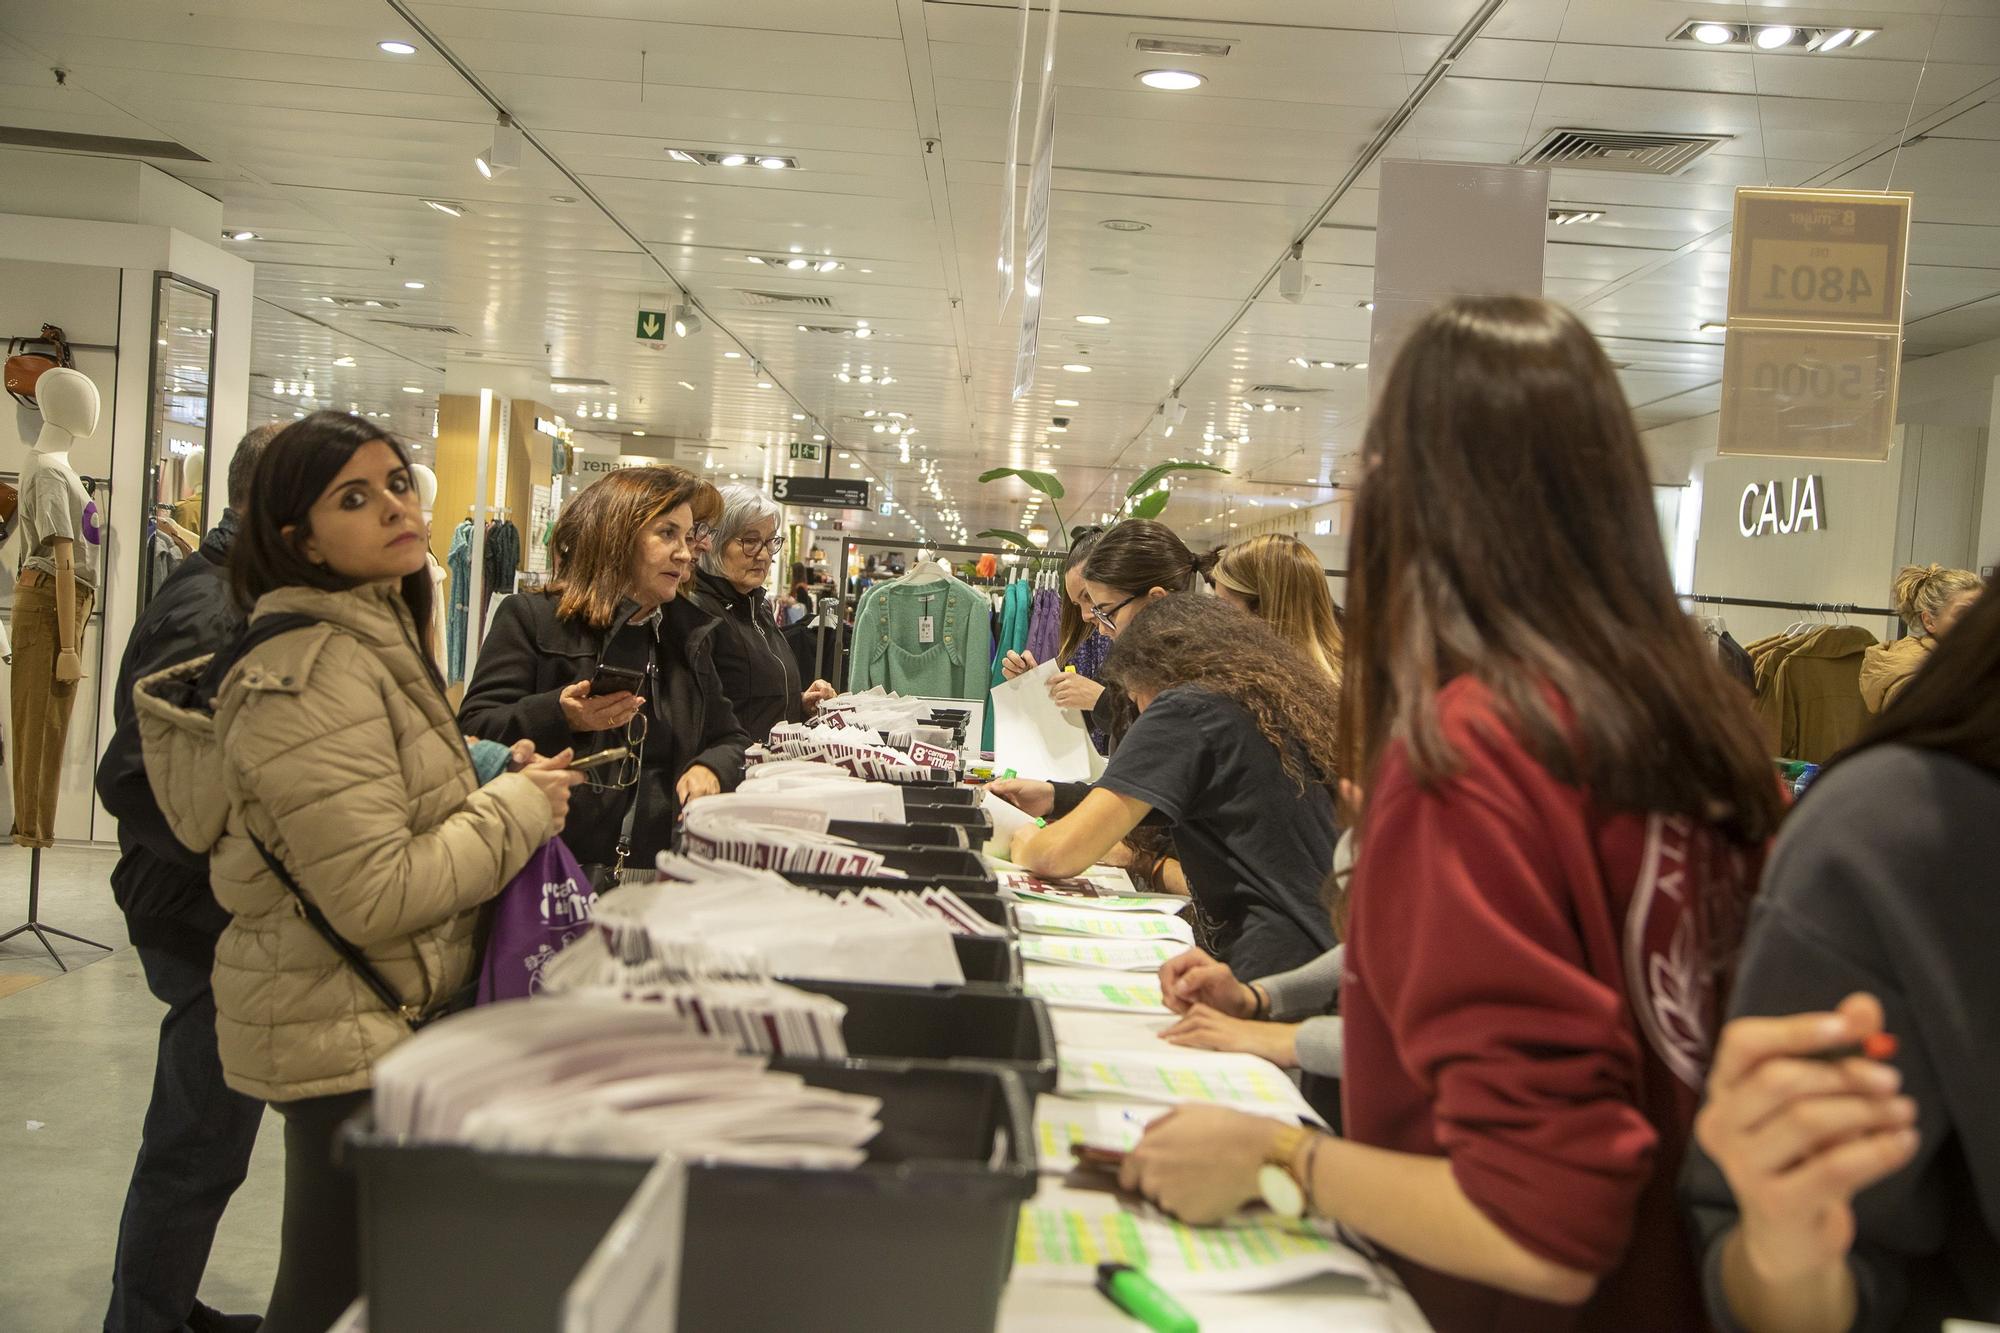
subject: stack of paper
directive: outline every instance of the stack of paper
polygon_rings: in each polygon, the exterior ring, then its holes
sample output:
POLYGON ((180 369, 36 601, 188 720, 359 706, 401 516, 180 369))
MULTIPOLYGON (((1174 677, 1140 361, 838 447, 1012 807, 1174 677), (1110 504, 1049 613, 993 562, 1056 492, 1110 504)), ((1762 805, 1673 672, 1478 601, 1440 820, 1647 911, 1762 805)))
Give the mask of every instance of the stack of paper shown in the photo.
POLYGON ((1097 1263, 1122 1262, 1147 1272, 1155 1281, 1173 1291, 1256 1291, 1328 1274, 1370 1278, 1375 1274, 1366 1257, 1328 1237, 1308 1221, 1288 1221, 1267 1213, 1246 1214, 1216 1226, 1194 1227, 1160 1216, 1140 1216, 1120 1210, 1113 1201, 1077 1197, 1066 1206, 1031 1205, 1021 1210, 1013 1279, 1031 1282, 1088 1283, 1095 1281, 1097 1263))
MULTIPOLYGON (((882 874, 885 858, 850 841, 825 834, 825 815, 820 815, 818 833, 798 824, 740 817, 721 804, 723 797, 712 797, 689 806, 683 816, 680 846, 685 854, 698 859, 739 864, 765 870, 847 875, 882 874)), ((780 817, 808 823, 811 819, 803 812, 795 811, 780 817)))
POLYGON ((1168 961, 1186 951, 1178 941, 1163 939, 1105 939, 1049 935, 1031 935, 1022 937, 1019 947, 1022 961, 1153 975, 1168 961))
POLYGON ((1180 917, 1140 911, 1108 911, 1024 901, 1015 911, 1023 933, 1077 935, 1124 939, 1145 939, 1175 941, 1185 947, 1193 943, 1192 928, 1180 917))
POLYGON ((1005 927, 990 921, 976 912, 949 888, 927 887, 918 892, 895 891, 874 887, 858 891, 845 891, 832 898, 836 905, 846 907, 855 906, 921 920, 941 919, 953 934, 1006 938, 1009 933, 1005 927))
POLYGON ((759 1058, 740 1055, 719 1037, 705 1036, 668 1008, 575 998, 566 1002, 508 1001, 467 1012, 427 1028, 377 1062, 372 1076, 377 1131, 396 1139, 578 1155, 676 1156, 771 1165, 853 1167, 866 1158, 862 1147, 878 1133, 879 1100, 808 1087, 796 1076, 772 1073, 759 1058))
POLYGON ((889 781, 950 781, 956 779, 958 754, 951 749, 909 737, 905 748, 895 748, 880 732, 841 723, 842 714, 836 713, 812 726, 779 722, 761 753, 765 757, 825 761, 864 778, 889 781))
MULTIPOLYGON (((861 909, 820 893, 790 885, 778 875, 664 853, 658 861, 662 882, 626 886, 601 897, 593 920, 608 962, 589 982, 629 987, 721 978, 761 980, 776 976, 929 986, 963 984, 964 977, 939 898, 932 898, 933 910, 923 915, 861 909)), ((557 957, 545 985, 576 987, 580 978, 557 957)))

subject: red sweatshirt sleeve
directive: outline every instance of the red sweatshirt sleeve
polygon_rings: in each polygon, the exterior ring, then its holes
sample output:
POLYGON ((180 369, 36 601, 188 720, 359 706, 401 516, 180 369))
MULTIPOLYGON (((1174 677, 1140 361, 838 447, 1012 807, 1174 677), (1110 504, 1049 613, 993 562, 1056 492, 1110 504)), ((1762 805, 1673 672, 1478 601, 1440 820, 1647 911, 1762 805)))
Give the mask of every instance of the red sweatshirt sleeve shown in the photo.
POLYGON ((1606 913, 1580 794, 1557 783, 1508 738, 1447 728, 1465 765, 1457 776, 1427 792, 1412 780, 1399 745, 1385 757, 1363 842, 1358 881, 1382 891, 1357 894, 1352 929, 1354 969, 1380 1011, 1397 1061, 1431 1106, 1433 1137, 1471 1201, 1521 1245, 1547 1259, 1598 1275, 1615 1267, 1630 1239, 1638 1198, 1649 1177, 1657 1135, 1636 1105, 1642 1055, 1618 987, 1593 971, 1578 920, 1606 913))

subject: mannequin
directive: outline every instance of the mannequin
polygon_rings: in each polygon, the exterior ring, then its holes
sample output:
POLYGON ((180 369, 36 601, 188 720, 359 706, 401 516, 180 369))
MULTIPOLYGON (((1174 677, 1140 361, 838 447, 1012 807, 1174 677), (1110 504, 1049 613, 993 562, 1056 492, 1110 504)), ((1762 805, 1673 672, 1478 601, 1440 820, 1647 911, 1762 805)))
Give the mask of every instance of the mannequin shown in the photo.
MULTIPOLYGON (((445 663, 445 633, 446 601, 444 595, 446 571, 433 552, 427 550, 427 564, 432 586, 432 610, 427 647, 433 659, 442 670, 445 663)), ((415 481, 425 525, 425 539, 428 546, 431 540, 431 530, 439 481, 434 469, 422 464, 413 464, 411 470, 415 481)))
POLYGON ((79 544, 96 541, 95 509, 68 458, 72 442, 94 436, 100 413, 99 393, 90 378, 70 368, 46 370, 35 387, 44 423, 22 476, 20 513, 22 566, 13 613, 14 660, 10 716, 18 750, 13 770, 14 842, 35 849, 52 845, 60 769, 82 669, 80 646, 97 591, 94 564, 79 544))

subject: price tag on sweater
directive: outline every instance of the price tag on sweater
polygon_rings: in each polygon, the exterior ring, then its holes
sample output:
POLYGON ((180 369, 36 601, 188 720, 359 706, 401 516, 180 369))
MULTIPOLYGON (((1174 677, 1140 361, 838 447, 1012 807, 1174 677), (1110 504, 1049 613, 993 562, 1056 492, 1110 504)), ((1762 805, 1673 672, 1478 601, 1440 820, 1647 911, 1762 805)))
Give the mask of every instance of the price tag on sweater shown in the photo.
POLYGON ((926 645, 935 643, 935 617, 926 613, 918 619, 918 643, 926 645))

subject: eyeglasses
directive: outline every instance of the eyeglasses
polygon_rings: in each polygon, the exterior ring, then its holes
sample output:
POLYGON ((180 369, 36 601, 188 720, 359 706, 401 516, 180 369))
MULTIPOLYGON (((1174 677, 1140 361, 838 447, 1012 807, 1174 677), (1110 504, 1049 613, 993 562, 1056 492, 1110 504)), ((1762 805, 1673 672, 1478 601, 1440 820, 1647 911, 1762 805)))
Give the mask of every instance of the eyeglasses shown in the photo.
POLYGON ((696 521, 689 530, 686 539, 688 545, 692 547, 705 547, 711 542, 715 529, 709 522, 696 521))
POLYGON ((638 782, 642 766, 644 745, 649 729, 647 713, 642 709, 626 724, 625 734, 628 756, 611 767, 607 776, 597 776, 603 769, 586 773, 585 785, 595 791, 613 791, 630 788, 638 782))
POLYGON ((775 536, 769 539, 760 540, 750 536, 737 538, 736 543, 746 555, 770 557, 782 549, 784 543, 782 538, 775 536))
POLYGON ((1108 610, 1094 605, 1090 608, 1090 615, 1106 630, 1116 631, 1115 618, 1125 607, 1144 596, 1144 594, 1136 594, 1127 598, 1108 610))

